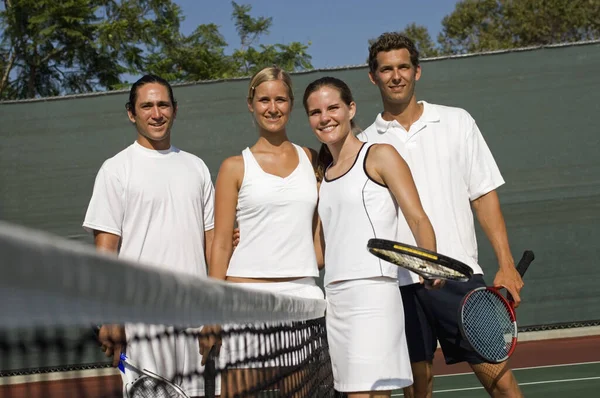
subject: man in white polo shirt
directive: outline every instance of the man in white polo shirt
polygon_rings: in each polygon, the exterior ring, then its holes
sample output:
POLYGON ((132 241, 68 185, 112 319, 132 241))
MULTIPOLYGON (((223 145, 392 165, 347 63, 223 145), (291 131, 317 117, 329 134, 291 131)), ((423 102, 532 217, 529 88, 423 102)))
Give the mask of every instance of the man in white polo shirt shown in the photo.
MULTIPOLYGON (((477 261, 477 246, 472 208, 475 213, 497 256, 499 268, 493 282, 494 286, 505 286, 519 304, 523 283, 515 268, 508 241, 506 229, 496 190, 504 181, 489 149, 472 117, 463 109, 431 104, 416 100, 415 86, 421 75, 417 49, 411 40, 397 33, 384 33, 369 48, 369 78, 380 90, 384 109, 373 124, 358 136, 363 141, 388 143, 394 146, 409 165, 423 204, 436 233, 438 251, 465 263, 473 268, 475 276, 468 283, 448 282, 440 289, 428 289, 420 283, 417 276, 407 271, 399 273, 405 316, 406 332, 414 378, 413 386, 405 390, 405 396, 430 397, 433 389, 432 361, 438 340, 448 364, 467 361, 489 394, 495 397, 518 397, 522 396, 515 378, 506 364, 491 365, 483 363, 461 337, 458 325, 457 313, 462 297, 471 289, 485 285, 482 270, 477 261)), ((404 217, 399 217, 398 241, 415 244, 404 217)))

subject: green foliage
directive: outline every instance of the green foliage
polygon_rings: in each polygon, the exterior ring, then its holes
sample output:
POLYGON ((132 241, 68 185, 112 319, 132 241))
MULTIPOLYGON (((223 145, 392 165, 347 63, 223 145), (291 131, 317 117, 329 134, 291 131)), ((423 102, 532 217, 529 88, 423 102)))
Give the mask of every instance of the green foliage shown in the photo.
POLYGON ((454 11, 442 19, 442 30, 437 39, 437 44, 433 43, 426 27, 411 23, 400 32, 415 41, 422 58, 443 55, 480 52, 514 48, 572 42, 586 40, 600 39, 600 0, 463 0, 456 3, 454 11))
POLYGON ((443 29, 438 38, 443 53, 461 53, 474 52, 587 40, 600 38, 600 0, 464 0, 456 4, 456 9, 442 20, 443 29))
POLYGON ((199 25, 188 37, 180 32, 180 25, 183 18, 180 7, 169 0, 4 0, 4 9, 0 11, 0 100, 41 97, 122 88, 127 84, 121 80, 124 74, 136 75, 155 73, 173 82, 181 82, 245 76, 267 65, 276 64, 289 71, 312 68, 306 45, 296 42, 288 44, 256 45, 260 38, 267 34, 272 24, 272 18, 250 16, 251 6, 232 3, 233 10, 232 17, 239 35, 241 47, 228 56, 224 53, 228 45, 215 24, 199 25))
POLYGON ((439 52, 431 38, 427 28, 413 23, 406 26, 400 33, 411 39, 416 45, 419 52, 421 58, 434 57, 439 55, 439 52))

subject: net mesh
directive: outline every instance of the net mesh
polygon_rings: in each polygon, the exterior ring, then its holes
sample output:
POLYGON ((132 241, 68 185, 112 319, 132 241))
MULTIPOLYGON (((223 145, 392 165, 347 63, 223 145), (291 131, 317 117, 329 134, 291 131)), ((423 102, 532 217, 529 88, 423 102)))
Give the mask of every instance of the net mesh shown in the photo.
POLYGON ((517 338, 517 326, 511 315, 505 301, 494 292, 488 289, 480 289, 471 293, 464 302, 462 313, 463 332, 466 338, 475 350, 484 358, 492 362, 500 362, 507 359, 515 342, 513 338, 517 338))
MULTIPOLYGON (((0 280, 0 397, 110 397, 137 396, 135 386, 150 383, 146 379, 154 372, 176 386, 168 396, 176 396, 181 388, 187 396, 226 396, 335 397, 324 317, 326 305, 325 301, 248 290, 233 284, 182 275, 119 260, 113 256, 97 253, 93 248, 0 222, 0 265, 3 276, 0 280), (91 325, 125 324, 127 358, 115 369, 101 350, 96 330, 91 325), (212 355, 205 366, 198 361, 199 340, 214 337, 221 349, 212 355)), ((149 396, 161 396, 158 389, 149 396)))
POLYGON ((445 267, 439 264, 416 257, 391 250, 376 248, 370 248, 371 252, 378 255, 385 260, 401 266, 429 279, 442 278, 452 280, 467 280, 468 278, 463 274, 450 268, 445 267))

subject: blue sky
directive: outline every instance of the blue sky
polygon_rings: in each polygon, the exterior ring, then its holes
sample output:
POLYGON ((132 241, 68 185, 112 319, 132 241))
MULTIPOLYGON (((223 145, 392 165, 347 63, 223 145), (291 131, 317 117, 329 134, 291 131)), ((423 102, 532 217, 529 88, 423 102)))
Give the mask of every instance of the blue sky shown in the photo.
MULTIPOLYGON (((427 27, 434 41, 440 31, 442 18, 452 12, 457 1, 453 0, 257 0, 237 0, 238 4, 252 4, 251 16, 274 17, 269 36, 263 37, 261 44, 286 43, 294 41, 305 43, 311 42, 308 52, 312 57, 312 63, 315 68, 320 68, 364 64, 367 56, 368 40, 376 37, 382 32, 402 30, 407 24, 414 22, 427 27)), ((231 48, 239 48, 239 40, 231 16, 232 8, 230 0, 174 0, 182 9, 185 19, 182 25, 182 33, 189 34, 200 24, 215 23, 231 48)))

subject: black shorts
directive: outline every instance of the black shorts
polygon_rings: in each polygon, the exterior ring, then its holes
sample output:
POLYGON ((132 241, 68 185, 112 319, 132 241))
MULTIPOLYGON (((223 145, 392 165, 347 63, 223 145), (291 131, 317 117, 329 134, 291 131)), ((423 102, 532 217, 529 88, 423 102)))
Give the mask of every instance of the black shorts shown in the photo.
POLYGON ((470 290, 479 287, 486 286, 482 274, 473 276, 468 282, 457 282, 447 281, 442 289, 427 289, 421 284, 414 284, 400 287, 403 302, 405 318, 405 328, 409 353, 411 362, 432 361, 439 340, 447 365, 466 361, 471 364, 479 364, 483 362, 472 349, 468 342, 463 339, 458 324, 459 310, 462 299, 470 290))

